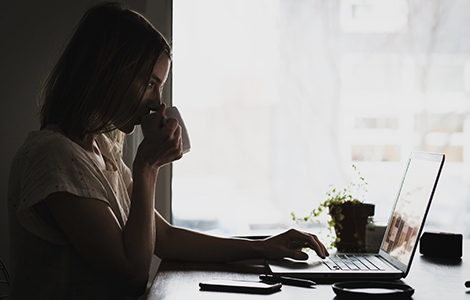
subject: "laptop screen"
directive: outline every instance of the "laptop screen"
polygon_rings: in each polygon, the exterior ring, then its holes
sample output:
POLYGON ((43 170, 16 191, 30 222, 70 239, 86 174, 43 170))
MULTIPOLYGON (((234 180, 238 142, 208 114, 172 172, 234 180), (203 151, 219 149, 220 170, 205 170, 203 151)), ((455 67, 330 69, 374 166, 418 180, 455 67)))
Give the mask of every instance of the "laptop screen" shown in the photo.
POLYGON ((413 152, 410 156, 393 211, 380 249, 403 264, 408 265, 413 254, 431 201, 443 162, 444 156, 442 155, 417 152, 413 152))

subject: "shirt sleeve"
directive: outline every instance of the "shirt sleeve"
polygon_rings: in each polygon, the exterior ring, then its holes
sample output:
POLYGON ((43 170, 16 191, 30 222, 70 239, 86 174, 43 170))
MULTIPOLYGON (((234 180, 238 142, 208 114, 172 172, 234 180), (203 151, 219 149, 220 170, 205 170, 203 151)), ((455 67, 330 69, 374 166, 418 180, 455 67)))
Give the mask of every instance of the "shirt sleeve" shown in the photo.
POLYGON ((39 146, 33 146, 27 153, 24 158, 23 167, 22 185, 17 213, 18 220, 28 231, 42 238, 51 242, 61 244, 66 243, 65 235, 56 229, 49 226, 40 218, 33 206, 41 201, 51 194, 58 192, 67 192, 80 197, 97 199, 105 202, 109 204, 107 192, 99 171, 85 151, 65 137, 52 140, 39 146))

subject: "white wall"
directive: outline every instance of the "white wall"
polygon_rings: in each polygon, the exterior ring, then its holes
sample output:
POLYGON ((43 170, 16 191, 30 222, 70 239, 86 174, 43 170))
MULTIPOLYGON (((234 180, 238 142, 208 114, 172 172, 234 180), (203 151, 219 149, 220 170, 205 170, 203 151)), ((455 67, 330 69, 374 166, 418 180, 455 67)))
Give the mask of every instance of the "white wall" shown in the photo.
MULTIPOLYGON (((57 59, 66 40, 71 33, 75 25, 87 9, 93 5, 102 1, 98 0, 78 1, 66 0, 0 0, 0 100, 3 107, 0 111, 1 154, 0 162, 0 256, 9 267, 9 246, 7 196, 8 177, 11 160, 29 132, 39 128, 38 113, 36 102, 38 92, 44 79, 57 59)), ((153 12, 148 17, 157 27, 162 26, 160 22, 171 25, 171 0, 131 0, 127 2, 131 8, 144 14, 149 7, 153 12), (158 18, 158 14, 163 12, 157 8, 166 8, 165 18, 158 18)), ((166 34, 169 30, 161 30, 166 34)))

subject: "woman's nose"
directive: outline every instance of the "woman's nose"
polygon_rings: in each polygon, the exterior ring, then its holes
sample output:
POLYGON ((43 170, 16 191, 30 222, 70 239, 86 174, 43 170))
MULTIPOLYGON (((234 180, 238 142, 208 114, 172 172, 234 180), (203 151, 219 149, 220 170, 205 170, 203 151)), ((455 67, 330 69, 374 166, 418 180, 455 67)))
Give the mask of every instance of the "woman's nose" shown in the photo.
POLYGON ((153 111, 156 111, 161 106, 162 102, 162 98, 160 93, 157 93, 157 95, 148 100, 147 104, 147 108, 148 108, 153 111))

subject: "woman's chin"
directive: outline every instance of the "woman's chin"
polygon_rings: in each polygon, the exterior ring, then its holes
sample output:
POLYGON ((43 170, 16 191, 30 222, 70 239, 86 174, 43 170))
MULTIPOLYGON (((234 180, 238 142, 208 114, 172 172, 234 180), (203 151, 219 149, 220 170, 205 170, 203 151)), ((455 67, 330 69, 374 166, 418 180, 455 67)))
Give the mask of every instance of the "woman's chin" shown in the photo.
POLYGON ((127 135, 133 134, 135 131, 135 127, 137 126, 125 126, 121 128, 118 129, 127 135))
POLYGON ((134 133, 135 132, 135 128, 137 127, 133 126, 131 130, 128 132, 124 132, 128 135, 130 135, 134 133))

